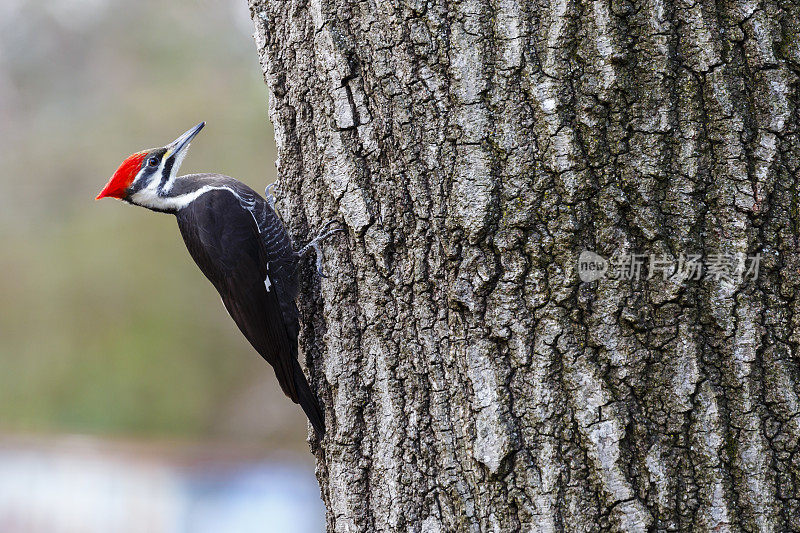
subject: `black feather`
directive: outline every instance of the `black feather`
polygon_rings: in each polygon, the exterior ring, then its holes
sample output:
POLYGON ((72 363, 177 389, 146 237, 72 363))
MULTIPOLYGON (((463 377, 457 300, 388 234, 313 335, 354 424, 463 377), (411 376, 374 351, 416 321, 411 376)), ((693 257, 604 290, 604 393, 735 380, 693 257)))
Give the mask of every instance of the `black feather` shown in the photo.
POLYGON ((176 213, 179 228, 191 256, 219 293, 225 306, 241 331, 256 350, 273 368, 283 392, 303 409, 320 437, 324 433, 324 416, 317 399, 308 384, 297 359, 298 314, 295 299, 297 292, 296 265, 297 257, 292 248, 290 239, 277 216, 260 196, 240 182, 236 182, 236 194, 228 190, 215 190, 204 194, 176 213), (270 284, 268 289, 264 281, 269 274, 270 284))

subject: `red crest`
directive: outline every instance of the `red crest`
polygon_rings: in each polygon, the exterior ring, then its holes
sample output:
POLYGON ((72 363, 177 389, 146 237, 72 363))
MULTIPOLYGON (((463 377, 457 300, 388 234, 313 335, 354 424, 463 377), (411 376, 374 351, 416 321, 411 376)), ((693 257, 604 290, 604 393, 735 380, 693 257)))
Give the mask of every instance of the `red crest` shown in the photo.
POLYGON ((144 151, 133 154, 124 160, 112 177, 96 198, 99 199, 106 197, 111 197, 121 199, 124 197, 126 191, 141 168, 142 162, 148 152, 144 151))

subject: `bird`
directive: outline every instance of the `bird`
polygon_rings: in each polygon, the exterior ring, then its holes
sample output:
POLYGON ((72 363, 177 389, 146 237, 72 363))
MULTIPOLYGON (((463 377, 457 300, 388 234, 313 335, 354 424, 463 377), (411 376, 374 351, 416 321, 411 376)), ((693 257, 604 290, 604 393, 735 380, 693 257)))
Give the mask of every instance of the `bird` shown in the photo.
POLYGON ((171 214, 176 217, 179 230, 190 255, 205 276, 217 290, 227 311, 251 345, 273 368, 282 392, 302 408, 320 439, 325 433, 324 413, 298 362, 299 315, 296 303, 299 288, 298 267, 300 260, 312 251, 316 253, 316 271, 323 276, 321 242, 342 229, 328 229, 335 221, 325 224, 319 235, 297 252, 274 207, 275 201, 268 186, 264 198, 242 182, 230 177, 213 173, 177 175, 193 139, 206 124, 201 122, 165 146, 141 151, 127 156, 95 199, 113 198, 157 212, 171 214))

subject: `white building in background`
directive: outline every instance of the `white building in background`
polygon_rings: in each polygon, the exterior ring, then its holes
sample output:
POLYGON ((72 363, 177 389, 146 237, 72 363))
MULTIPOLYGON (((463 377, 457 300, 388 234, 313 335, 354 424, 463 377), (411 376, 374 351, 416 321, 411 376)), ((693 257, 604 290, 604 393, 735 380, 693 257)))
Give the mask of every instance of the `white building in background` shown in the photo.
POLYGON ((0 443, 0 533, 247 533, 251 532, 316 533, 324 530, 324 513, 313 473, 303 466, 268 462, 218 464, 205 462, 186 467, 164 459, 108 451, 95 445, 34 447, 7 446, 0 443))

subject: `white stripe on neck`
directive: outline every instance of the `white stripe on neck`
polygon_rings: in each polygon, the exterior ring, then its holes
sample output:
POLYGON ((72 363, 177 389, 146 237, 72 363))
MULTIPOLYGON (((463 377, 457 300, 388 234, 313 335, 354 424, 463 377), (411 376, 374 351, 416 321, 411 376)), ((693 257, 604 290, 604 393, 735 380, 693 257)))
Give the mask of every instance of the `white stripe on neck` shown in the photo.
MULTIPOLYGON (((166 193, 170 192, 171 189, 174 184, 177 177, 178 172, 181 165, 188 152, 188 150, 191 145, 187 145, 176 156, 171 169, 170 175, 168 179, 162 188, 162 190, 166 193)), ((169 158, 164 158, 165 160, 169 158)))
POLYGON ((131 196, 132 203, 151 209, 163 211, 179 211, 187 206, 204 194, 213 190, 226 190, 232 193, 235 197, 241 201, 238 195, 232 188, 225 186, 219 186, 205 185, 191 192, 176 196, 160 196, 154 191, 146 189, 137 192, 131 196))

